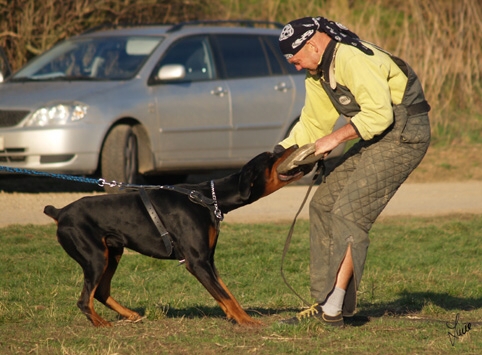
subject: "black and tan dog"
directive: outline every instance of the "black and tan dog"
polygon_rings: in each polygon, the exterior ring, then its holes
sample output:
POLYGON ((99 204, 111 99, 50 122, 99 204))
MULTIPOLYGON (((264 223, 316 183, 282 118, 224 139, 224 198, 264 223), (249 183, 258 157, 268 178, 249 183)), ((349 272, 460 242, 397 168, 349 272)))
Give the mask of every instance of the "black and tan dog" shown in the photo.
POLYGON ((57 233, 58 241, 68 254, 81 265, 84 275, 84 285, 77 305, 95 326, 110 326, 109 322, 100 317, 94 310, 94 298, 113 310, 125 319, 135 321, 141 318, 139 314, 119 304, 110 295, 111 282, 125 247, 154 258, 182 260, 189 272, 194 275, 217 301, 229 319, 235 320, 238 324, 259 324, 244 311, 219 277, 214 264, 214 254, 218 236, 220 219, 216 215, 213 207, 225 213, 251 203, 302 177, 306 173, 314 166, 304 166, 291 170, 285 175, 279 175, 275 169, 296 149, 292 148, 277 154, 266 152, 255 157, 242 168, 239 172, 223 178, 198 184, 175 185, 183 191, 192 191, 188 194, 168 189, 150 189, 145 191, 157 214, 169 235, 171 245, 166 244, 148 213, 148 209, 140 195, 139 191, 135 192, 88 197, 78 200, 61 209, 50 206, 45 206, 44 213, 56 220, 58 225, 57 233))

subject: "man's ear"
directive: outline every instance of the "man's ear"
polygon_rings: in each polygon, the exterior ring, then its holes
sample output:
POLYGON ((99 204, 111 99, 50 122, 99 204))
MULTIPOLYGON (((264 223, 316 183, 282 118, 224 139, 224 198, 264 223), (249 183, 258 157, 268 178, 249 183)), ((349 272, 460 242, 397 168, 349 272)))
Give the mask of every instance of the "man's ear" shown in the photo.
POLYGON ((307 46, 308 46, 307 49, 312 52, 317 53, 319 52, 319 49, 317 43, 311 39, 304 45, 307 46))

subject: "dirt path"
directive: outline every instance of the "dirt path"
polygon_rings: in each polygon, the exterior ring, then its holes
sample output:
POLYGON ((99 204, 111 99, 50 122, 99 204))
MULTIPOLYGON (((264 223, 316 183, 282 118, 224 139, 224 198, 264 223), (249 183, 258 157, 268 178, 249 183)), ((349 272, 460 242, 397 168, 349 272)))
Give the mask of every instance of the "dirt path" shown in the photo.
MULTIPOLYGON (((482 214, 482 181, 468 181, 464 182, 430 183, 405 183, 399 190, 383 212, 381 216, 411 215, 420 216, 427 216, 462 213, 482 214)), ((50 204, 61 207, 84 196, 100 194, 100 192, 90 191, 92 192, 72 192, 23 193, 15 192, 11 193, 1 192, 0 197, 0 227, 12 224, 46 224, 53 221, 42 213, 44 206, 50 204)), ((255 223, 285 221, 291 221, 299 207, 307 191, 308 187, 304 185, 286 187, 269 196, 250 205, 231 212, 225 216, 225 222, 232 223, 255 223)), ((298 218, 303 219, 308 219, 308 203, 298 218)), ((311 193, 315 191, 316 186, 311 193)))
MULTIPOLYGON (((482 181, 469 181, 465 182, 435 183, 409 183, 402 185, 380 216, 393 216, 402 215, 425 216, 443 215, 457 213, 482 214, 482 181)), ((231 212, 224 218, 228 222, 248 222, 281 221, 292 220, 302 201, 307 191, 307 186, 292 186, 283 189, 253 204, 231 212)), ((308 201, 300 214, 299 219, 308 219, 308 201)), ((310 192, 313 194, 316 187, 310 192)))

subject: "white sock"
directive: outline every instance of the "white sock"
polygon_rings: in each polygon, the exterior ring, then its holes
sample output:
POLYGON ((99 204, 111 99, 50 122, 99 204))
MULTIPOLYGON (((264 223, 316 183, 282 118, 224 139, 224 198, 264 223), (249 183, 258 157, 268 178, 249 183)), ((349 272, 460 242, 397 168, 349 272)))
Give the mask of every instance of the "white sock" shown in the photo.
POLYGON ((329 316, 335 316, 341 312, 346 291, 340 288, 336 287, 335 288, 332 292, 328 297, 326 301, 322 306, 322 309, 325 314, 329 316))

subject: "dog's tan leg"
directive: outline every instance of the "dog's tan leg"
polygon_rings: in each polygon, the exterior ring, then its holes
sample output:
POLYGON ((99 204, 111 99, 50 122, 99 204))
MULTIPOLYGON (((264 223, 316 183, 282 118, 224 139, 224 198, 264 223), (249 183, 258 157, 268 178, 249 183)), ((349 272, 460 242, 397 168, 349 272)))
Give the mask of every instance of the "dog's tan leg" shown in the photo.
POLYGON ((138 313, 127 308, 118 303, 117 301, 110 296, 109 296, 105 302, 106 307, 107 306, 116 312, 121 316, 127 320, 134 322, 142 319, 142 318, 138 313))
MULTIPOLYGON (((260 325, 262 323, 250 317, 242 308, 238 302, 228 289, 224 283, 219 277, 211 255, 211 258, 197 258, 197 260, 186 260, 186 267, 201 283, 208 291, 218 303, 225 313, 228 319, 234 319, 238 324, 249 325, 260 325)), ((215 247, 218 234, 216 228, 212 227, 209 231, 209 235, 208 239, 210 250, 211 250, 215 247)))
POLYGON ((230 297, 222 297, 216 300, 226 314, 229 319, 234 319, 238 324, 249 325, 253 325, 257 326, 262 324, 261 322, 254 319, 247 314, 242 308, 238 302, 228 289, 222 280, 218 276, 217 280, 226 293, 230 297))
POLYGON ((111 281, 114 275, 123 253, 123 248, 119 248, 107 247, 107 256, 106 258, 108 263, 106 268, 100 281, 95 293, 95 298, 111 309, 116 312, 122 317, 130 321, 137 321, 142 318, 139 314, 121 305, 110 295, 111 281))
POLYGON ((79 300, 77 304, 80 309, 92 323, 95 327, 110 327, 111 323, 105 320, 97 314, 94 308, 94 297, 95 289, 89 294, 84 287, 79 300))
POLYGON ((83 269, 84 275, 84 286, 77 304, 80 309, 92 323, 95 326, 112 326, 109 322, 105 320, 97 314, 94 308, 94 298, 96 295, 96 291, 107 267, 108 261, 108 250, 106 245, 105 250, 92 250, 91 258, 95 261, 89 265, 85 265, 84 263, 80 263, 83 269))

